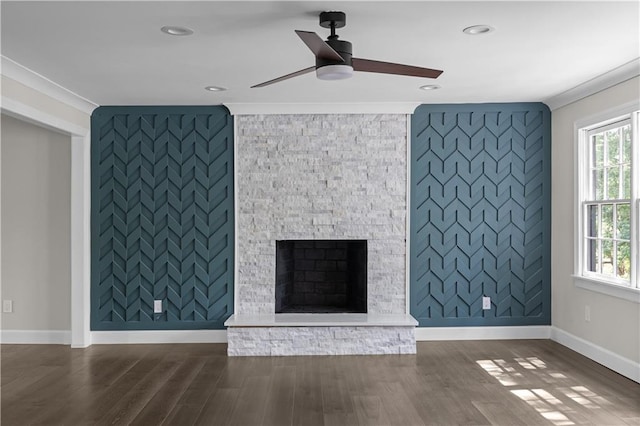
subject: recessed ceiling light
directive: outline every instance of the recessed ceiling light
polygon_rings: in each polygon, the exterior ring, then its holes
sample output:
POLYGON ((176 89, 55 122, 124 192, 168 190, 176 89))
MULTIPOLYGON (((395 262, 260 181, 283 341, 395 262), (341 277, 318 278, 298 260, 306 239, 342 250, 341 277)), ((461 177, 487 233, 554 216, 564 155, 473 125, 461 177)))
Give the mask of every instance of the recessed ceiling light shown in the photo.
POLYGON ((494 28, 488 25, 474 25, 463 29, 463 33, 470 35, 480 35, 489 33, 495 30, 494 29, 494 28))
POLYGON ((224 91, 227 89, 222 87, 216 86, 208 86, 204 88, 206 89, 205 90, 213 92, 224 91))
POLYGON ((165 26, 161 28, 161 31, 167 34, 175 36, 186 36, 191 35, 195 32, 194 31, 190 29, 185 27, 175 26, 165 26))
POLYGON ((436 84, 431 84, 429 85, 425 85, 420 87, 421 90, 429 91, 430 90, 436 90, 441 88, 442 87, 436 84))

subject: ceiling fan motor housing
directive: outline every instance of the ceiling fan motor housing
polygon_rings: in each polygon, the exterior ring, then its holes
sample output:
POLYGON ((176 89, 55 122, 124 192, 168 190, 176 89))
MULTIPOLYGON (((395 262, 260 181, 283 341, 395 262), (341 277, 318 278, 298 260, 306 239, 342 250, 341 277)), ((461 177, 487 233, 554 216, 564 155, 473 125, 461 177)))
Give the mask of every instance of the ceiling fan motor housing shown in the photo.
POLYGON ((327 59, 316 57, 316 67, 319 68, 328 65, 345 65, 352 66, 352 44, 348 41, 336 39, 328 39, 326 43, 338 53, 343 58, 343 62, 327 59))

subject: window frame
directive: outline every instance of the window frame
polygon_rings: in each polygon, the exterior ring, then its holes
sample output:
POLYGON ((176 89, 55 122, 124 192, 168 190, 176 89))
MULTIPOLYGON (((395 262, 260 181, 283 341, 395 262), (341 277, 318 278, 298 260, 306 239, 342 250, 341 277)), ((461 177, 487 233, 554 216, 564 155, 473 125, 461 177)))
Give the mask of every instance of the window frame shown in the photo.
MULTIPOLYGON (((638 144, 640 140, 640 104, 636 101, 620 107, 574 122, 575 158, 575 190, 574 211, 576 220, 574 226, 574 283, 578 287, 635 302, 640 304, 640 183, 640 148, 638 144), (614 277, 608 277, 596 272, 587 271, 587 207, 589 203, 600 202, 586 196, 591 191, 590 164, 589 158, 590 152, 590 136, 597 131, 603 131, 614 127, 626 125, 627 121, 631 126, 631 174, 630 215, 631 219, 630 230, 631 268, 629 281, 614 277)), ((613 202, 621 200, 610 200, 613 202)))

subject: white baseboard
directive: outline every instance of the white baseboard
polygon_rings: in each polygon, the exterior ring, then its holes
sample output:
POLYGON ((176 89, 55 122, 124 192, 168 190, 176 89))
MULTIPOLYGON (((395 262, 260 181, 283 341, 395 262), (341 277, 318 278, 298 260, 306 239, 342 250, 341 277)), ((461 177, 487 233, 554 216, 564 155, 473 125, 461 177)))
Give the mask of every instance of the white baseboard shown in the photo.
POLYGON ((555 341, 563 345, 630 379, 640 383, 640 364, 629 359, 621 356, 607 349, 601 347, 556 327, 552 327, 551 334, 551 340, 555 341))
POLYGON ((416 341, 423 341, 469 340, 482 340, 537 339, 549 339, 551 334, 551 326, 497 326, 495 327, 417 327, 415 330, 416 341))
POLYGON ((134 330, 130 331, 91 331, 91 344, 159 344, 200 343, 227 343, 227 334, 226 330, 134 330))
POLYGON ((53 344, 70 345, 71 341, 71 330, 2 330, 0 336, 0 343, 5 344, 53 344))

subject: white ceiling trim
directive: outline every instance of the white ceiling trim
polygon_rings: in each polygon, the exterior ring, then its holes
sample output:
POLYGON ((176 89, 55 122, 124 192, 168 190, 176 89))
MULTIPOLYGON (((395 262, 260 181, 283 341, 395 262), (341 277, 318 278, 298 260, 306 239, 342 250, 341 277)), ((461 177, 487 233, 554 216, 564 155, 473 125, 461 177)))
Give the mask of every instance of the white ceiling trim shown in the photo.
POLYGON ((90 129, 80 126, 39 110, 31 106, 4 96, 0 97, 0 111, 5 114, 26 121, 35 125, 49 129, 56 132, 68 133, 77 136, 82 136, 87 135, 90 129))
POLYGON ((414 110, 422 103, 416 102, 382 102, 380 103, 223 103, 233 115, 262 115, 285 114, 413 114, 414 110))
POLYGON ((98 107, 99 105, 67 89, 51 80, 3 55, 0 55, 1 66, 0 69, 2 75, 18 82, 28 87, 85 113, 90 115, 94 109, 98 107))
POLYGON ((544 103, 548 105, 551 110, 557 109, 604 90, 640 75, 640 57, 633 60, 601 75, 585 82, 573 88, 545 100, 544 103))

